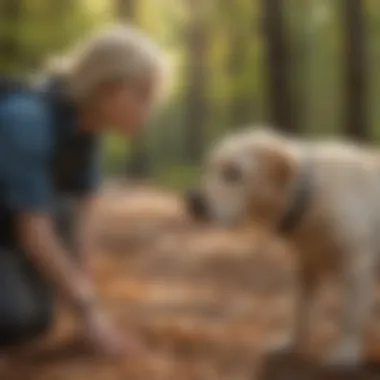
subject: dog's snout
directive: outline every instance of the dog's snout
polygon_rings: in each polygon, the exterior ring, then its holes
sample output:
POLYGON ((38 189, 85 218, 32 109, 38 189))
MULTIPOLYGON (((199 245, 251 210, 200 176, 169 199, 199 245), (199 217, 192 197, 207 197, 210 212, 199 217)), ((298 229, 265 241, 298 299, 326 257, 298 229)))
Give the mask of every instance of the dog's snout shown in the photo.
POLYGON ((199 220, 203 220, 207 218, 207 207, 205 199, 202 193, 198 190, 189 190, 186 195, 185 198, 186 205, 187 209, 191 216, 199 220))

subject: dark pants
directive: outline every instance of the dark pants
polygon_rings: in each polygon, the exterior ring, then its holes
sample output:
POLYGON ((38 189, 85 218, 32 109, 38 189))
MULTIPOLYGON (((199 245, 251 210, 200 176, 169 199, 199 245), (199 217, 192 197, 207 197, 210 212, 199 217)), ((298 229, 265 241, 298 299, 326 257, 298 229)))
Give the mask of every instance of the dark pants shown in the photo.
MULTIPOLYGON (((53 296, 49 286, 40 275, 24 253, 14 249, 0 247, 0 349, 26 342, 37 337, 50 328, 53 318, 53 296)), ((61 237, 64 244, 72 246, 72 233, 71 229, 73 224, 74 211, 73 204, 63 199, 57 206, 54 211, 54 219, 56 223, 57 231, 61 237)))

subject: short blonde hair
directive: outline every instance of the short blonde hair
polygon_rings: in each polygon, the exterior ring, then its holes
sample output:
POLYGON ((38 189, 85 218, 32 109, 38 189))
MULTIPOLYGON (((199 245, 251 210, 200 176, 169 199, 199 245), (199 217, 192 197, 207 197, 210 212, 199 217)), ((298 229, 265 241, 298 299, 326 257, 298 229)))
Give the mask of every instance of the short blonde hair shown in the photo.
POLYGON ((89 97, 98 88, 103 84, 120 80, 142 80, 154 76, 162 77, 166 67, 163 54, 155 43, 136 29, 126 25, 116 25, 100 31, 83 42, 69 55, 53 63, 53 71, 59 72, 64 78, 69 96, 79 102, 89 97))

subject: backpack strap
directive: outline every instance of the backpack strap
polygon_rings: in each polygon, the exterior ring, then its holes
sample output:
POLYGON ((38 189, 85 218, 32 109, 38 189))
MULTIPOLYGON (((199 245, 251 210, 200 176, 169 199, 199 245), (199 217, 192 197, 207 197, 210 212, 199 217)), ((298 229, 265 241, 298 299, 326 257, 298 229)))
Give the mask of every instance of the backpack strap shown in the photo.
POLYGON ((54 114, 55 124, 55 153, 53 158, 52 177, 54 183, 57 189, 64 190, 73 183, 69 178, 79 176, 87 170, 97 145, 97 136, 93 134, 85 133, 78 131, 73 134, 67 134, 67 123, 73 123, 72 117, 76 107, 64 92, 64 87, 60 77, 51 77, 42 92, 46 99, 50 104, 54 114))

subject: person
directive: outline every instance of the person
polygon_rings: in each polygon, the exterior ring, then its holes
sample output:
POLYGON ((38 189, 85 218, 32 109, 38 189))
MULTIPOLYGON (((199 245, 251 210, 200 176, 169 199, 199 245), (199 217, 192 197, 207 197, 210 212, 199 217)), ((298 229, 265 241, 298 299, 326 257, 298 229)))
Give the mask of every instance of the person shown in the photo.
POLYGON ((68 304, 77 319, 85 340, 98 352, 109 355, 118 354, 126 347, 118 332, 97 302, 87 263, 91 252, 92 211, 100 181, 99 160, 99 136, 101 132, 110 130, 128 134, 133 133, 147 118, 156 102, 163 77, 164 61, 162 52, 149 38, 130 26, 118 25, 103 29, 81 43, 57 65, 49 79, 37 87, 9 86, 0 91, 0 351, 30 342, 48 330, 53 321, 53 302, 58 296, 68 304), (69 229, 61 213, 68 203, 76 205, 74 222, 69 229))

